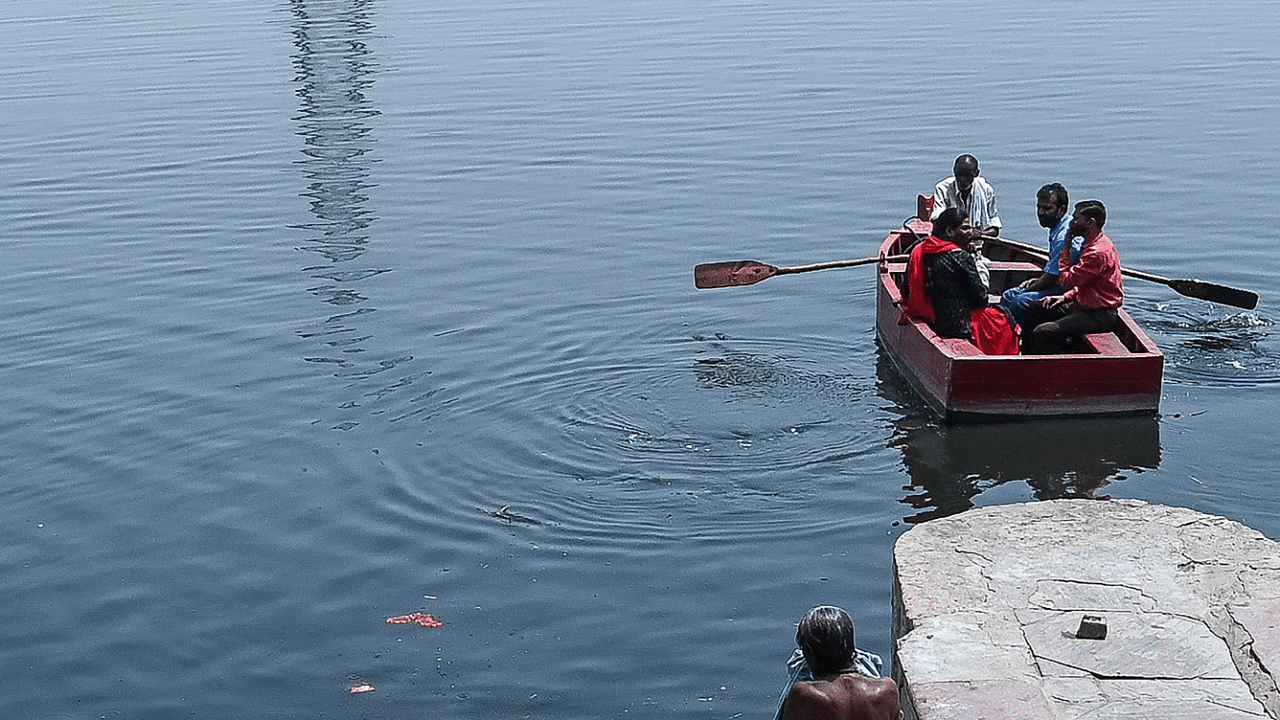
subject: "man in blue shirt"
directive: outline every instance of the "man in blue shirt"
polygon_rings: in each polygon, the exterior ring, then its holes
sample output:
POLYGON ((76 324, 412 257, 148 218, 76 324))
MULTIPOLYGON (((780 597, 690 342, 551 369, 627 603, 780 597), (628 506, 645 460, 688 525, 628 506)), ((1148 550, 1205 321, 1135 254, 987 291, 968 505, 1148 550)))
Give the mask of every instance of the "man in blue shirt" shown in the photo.
MULTIPOLYGON (((1035 316, 1034 304, 1042 297, 1062 294, 1063 290, 1059 283, 1059 256, 1068 241, 1068 232, 1072 218, 1067 189, 1059 183, 1052 183, 1043 186, 1037 193, 1037 215, 1041 226, 1049 230, 1049 258, 1040 276, 1028 280, 1004 292, 999 304, 1007 309, 1019 325, 1025 327, 1035 316)), ((1084 239, 1077 237, 1071 239, 1071 251, 1073 261, 1078 259, 1084 239)))

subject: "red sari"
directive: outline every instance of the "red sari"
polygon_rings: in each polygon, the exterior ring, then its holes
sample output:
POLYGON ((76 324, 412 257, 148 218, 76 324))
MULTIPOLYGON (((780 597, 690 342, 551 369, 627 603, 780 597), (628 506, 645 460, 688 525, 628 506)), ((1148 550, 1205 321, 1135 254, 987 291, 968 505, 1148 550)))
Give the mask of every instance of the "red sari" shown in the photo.
POLYGON ((1018 331, 1006 313, 998 307, 989 306, 984 308, 973 309, 971 318, 973 333, 972 341, 985 355, 1017 355, 1020 351, 1018 331))
MULTIPOLYGON (((936 318, 932 303, 926 290, 925 256, 962 249, 953 242, 931 235, 912 248, 907 266, 907 297, 902 309, 906 317, 931 322, 936 318)), ((970 341, 986 355, 1019 355, 1018 331, 1005 312, 996 307, 973 308, 971 315, 972 337, 970 341)))

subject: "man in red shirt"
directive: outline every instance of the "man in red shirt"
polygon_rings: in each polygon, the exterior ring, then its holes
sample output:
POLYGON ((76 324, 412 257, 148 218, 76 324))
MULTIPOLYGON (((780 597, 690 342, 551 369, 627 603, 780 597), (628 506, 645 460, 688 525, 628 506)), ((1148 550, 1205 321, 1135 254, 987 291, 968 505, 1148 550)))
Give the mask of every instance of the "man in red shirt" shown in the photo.
POLYGON ((1114 242, 1102 231, 1106 221, 1106 207, 1098 200, 1087 200, 1076 204, 1068 238, 1083 237, 1083 244, 1078 261, 1072 263, 1071 254, 1064 252, 1059 256, 1060 284, 1065 290, 1064 294, 1045 297, 1038 301, 1039 322, 1026 337, 1028 353, 1048 353, 1065 352, 1069 338, 1083 334, 1109 332, 1117 323, 1119 310, 1124 300, 1120 261, 1114 242))

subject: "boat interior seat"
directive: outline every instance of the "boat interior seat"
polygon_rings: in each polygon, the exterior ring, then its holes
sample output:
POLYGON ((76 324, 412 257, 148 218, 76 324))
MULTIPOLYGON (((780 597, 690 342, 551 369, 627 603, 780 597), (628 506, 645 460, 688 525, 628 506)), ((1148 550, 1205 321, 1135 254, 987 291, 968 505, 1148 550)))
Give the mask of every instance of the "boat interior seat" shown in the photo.
POLYGON ((1009 271, 1038 273, 1042 272, 1043 267, 1029 262, 1017 261, 991 261, 989 265, 991 271, 1009 271))
POLYGON ((1114 333, 1109 332, 1107 333, 1099 333, 1087 334, 1083 336, 1085 343, 1099 354, 1110 355, 1122 355, 1131 353, 1129 349, 1114 333))
MULTIPOLYGON (((1132 352, 1114 333, 1096 333, 1082 336, 1083 341, 1090 351, 1104 355, 1126 355, 1132 352)), ((986 355, 970 341, 962 338, 938 338, 938 344, 946 349, 952 356, 969 357, 982 356, 986 355)))
POLYGON ((982 356, 986 355, 970 341, 963 338, 938 338, 939 344, 944 347, 952 354, 958 356, 982 356))

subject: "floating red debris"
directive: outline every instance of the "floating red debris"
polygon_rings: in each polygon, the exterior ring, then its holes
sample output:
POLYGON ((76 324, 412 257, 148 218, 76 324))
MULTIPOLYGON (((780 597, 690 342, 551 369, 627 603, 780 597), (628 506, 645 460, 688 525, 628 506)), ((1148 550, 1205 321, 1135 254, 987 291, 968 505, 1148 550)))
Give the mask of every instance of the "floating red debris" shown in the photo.
POLYGON ((349 687, 349 693, 354 694, 366 693, 375 691, 376 687, 364 682, 349 687))
POLYGON ((390 617, 385 620, 389 624, 416 624, 423 627, 430 628, 435 628, 442 627, 443 623, 430 614, 416 612, 410 614, 390 617))

